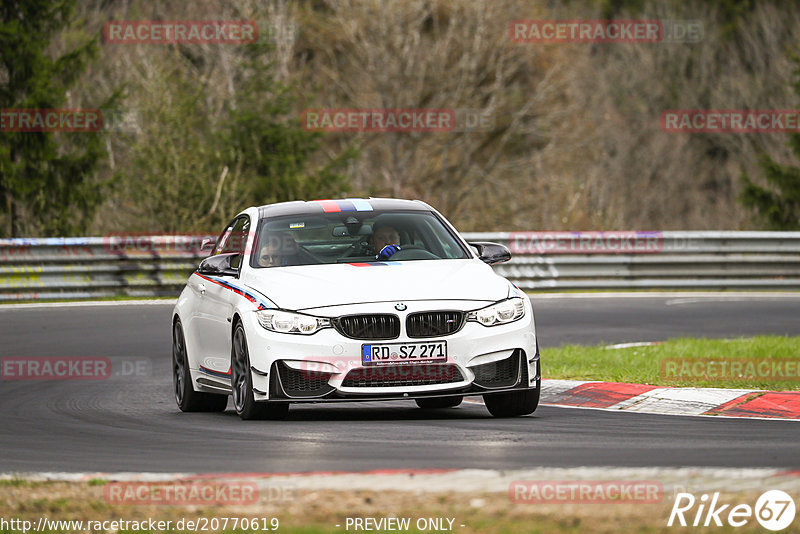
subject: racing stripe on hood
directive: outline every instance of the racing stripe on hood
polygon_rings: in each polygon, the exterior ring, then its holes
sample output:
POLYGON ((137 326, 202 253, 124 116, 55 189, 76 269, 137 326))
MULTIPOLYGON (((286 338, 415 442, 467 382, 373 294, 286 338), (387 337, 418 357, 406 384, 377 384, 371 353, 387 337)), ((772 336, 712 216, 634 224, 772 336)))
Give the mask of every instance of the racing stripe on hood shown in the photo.
POLYGON ((398 265, 402 263, 398 261, 393 261, 379 262, 358 262, 348 263, 348 265, 359 267, 385 266, 398 265))
POLYGON ((510 297, 516 297, 525 298, 527 295, 515 284, 511 283, 511 286, 513 286, 513 288, 511 291, 510 297))

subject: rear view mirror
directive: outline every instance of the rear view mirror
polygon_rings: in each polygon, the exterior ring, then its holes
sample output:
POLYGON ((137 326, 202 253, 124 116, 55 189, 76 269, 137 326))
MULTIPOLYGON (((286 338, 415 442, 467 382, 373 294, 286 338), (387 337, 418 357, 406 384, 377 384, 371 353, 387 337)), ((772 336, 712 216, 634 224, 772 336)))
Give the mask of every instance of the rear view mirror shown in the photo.
POLYGON ((371 234, 371 230, 368 226, 364 225, 357 229, 357 231, 352 232, 345 226, 335 226, 332 233, 334 237, 354 236, 357 235, 362 236, 371 234))

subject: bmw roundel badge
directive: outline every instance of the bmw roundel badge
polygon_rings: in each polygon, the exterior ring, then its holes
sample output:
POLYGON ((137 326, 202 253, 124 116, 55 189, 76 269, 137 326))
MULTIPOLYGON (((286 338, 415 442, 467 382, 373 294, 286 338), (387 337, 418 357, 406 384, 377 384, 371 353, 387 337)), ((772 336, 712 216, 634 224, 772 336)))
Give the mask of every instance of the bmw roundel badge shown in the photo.
POLYGON ((408 307, 404 304, 402 303, 398 303, 394 306, 396 310, 401 311, 405 311, 407 308, 408 307))

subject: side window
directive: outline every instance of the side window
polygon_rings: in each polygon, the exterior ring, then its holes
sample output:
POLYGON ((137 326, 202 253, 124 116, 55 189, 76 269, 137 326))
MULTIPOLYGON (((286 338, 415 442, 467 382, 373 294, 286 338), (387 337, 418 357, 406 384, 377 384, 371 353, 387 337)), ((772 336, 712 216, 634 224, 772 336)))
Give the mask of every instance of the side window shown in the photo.
POLYGON ((250 225, 249 217, 243 216, 236 219, 229 224, 223 232, 214 254, 238 252, 241 254, 231 262, 231 266, 238 269, 246 246, 250 225))
POLYGON ((213 254, 214 255, 222 253, 224 247, 231 233, 234 226, 238 219, 234 219, 236 220, 231 221, 222 232, 218 238, 214 249, 213 254))

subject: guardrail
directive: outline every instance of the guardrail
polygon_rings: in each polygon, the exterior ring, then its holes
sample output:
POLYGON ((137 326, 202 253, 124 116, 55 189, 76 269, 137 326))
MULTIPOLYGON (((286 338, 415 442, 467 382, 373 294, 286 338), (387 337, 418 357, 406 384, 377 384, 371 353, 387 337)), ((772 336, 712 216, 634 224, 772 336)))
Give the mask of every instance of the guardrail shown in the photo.
POLYGON ((508 245, 512 252, 512 260, 495 267, 496 271, 526 290, 667 289, 800 289, 800 232, 705 232, 540 232, 476 233, 465 235, 469 240, 491 240, 508 245))
POLYGON ((138 236, 121 236, 77 238, 28 238, 0 239, 0 301, 52 300, 113 297, 122 295, 138 297, 177 296, 189 275, 207 253, 200 250, 201 236, 138 236))
MULTIPOLYGON (((464 233, 469 241, 495 241, 509 246, 513 256, 509 262, 495 266, 496 271, 526 290, 685 289, 800 289, 800 232, 512 232, 508 233, 464 233)), ((0 301, 50 300, 112 297, 122 295, 138 297, 176 296, 190 274, 206 254, 200 250, 201 239, 208 236, 117 236, 88 238, 38 238, 0 239, 0 301)))

